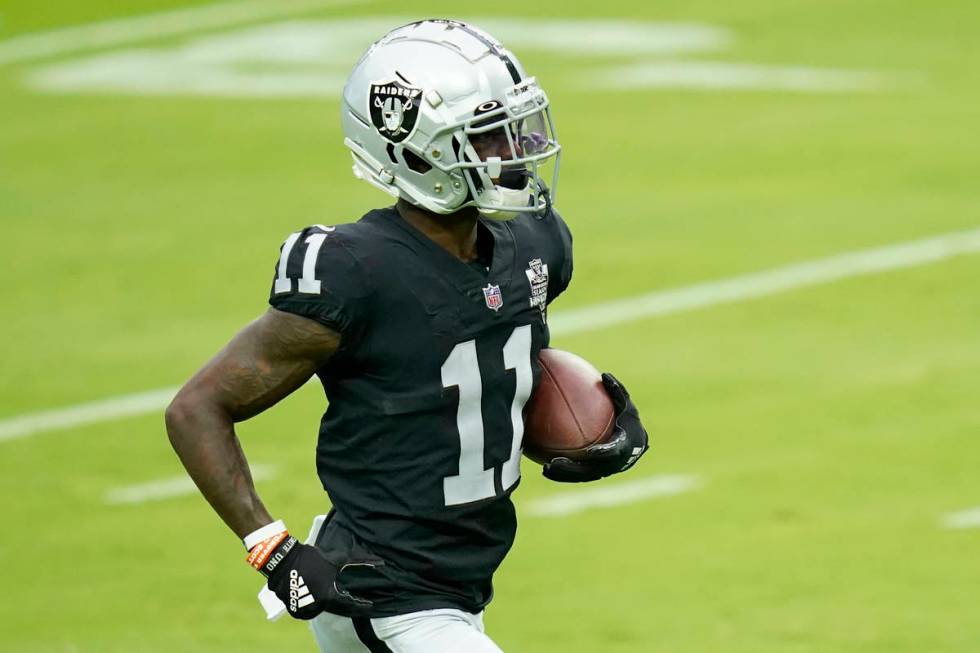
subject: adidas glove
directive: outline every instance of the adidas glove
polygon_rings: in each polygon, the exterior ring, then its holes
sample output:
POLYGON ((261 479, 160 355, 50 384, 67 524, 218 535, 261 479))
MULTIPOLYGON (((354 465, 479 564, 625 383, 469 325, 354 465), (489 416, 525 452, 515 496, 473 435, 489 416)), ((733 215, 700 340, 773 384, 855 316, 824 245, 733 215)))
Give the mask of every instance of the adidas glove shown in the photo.
POLYGON ((602 382, 614 405, 616 413, 616 421, 613 433, 608 441, 591 446, 585 459, 574 461, 565 457, 557 457, 548 462, 543 469, 544 476, 557 482, 585 482, 597 480, 630 469, 648 448, 648 435, 641 423, 637 409, 623 385, 611 374, 605 372, 602 376, 602 382))
POLYGON ((257 537, 267 534, 267 528, 278 532, 254 544, 249 549, 247 561, 268 579, 267 585, 285 605, 291 617, 306 620, 311 619, 325 611, 350 617, 367 616, 373 606, 373 602, 353 595, 337 586, 337 578, 347 567, 362 566, 380 567, 385 563, 379 559, 361 560, 347 560, 333 559, 316 547, 301 543, 287 532, 283 523, 279 521, 255 532, 244 540, 247 548, 257 537))

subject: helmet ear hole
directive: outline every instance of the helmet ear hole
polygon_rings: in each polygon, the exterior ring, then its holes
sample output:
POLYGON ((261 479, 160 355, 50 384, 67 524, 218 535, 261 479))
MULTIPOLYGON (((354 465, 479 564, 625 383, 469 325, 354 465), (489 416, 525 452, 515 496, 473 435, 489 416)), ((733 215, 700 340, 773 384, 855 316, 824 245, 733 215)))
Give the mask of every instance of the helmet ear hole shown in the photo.
POLYGON ((424 174, 428 172, 432 169, 432 165, 427 162, 410 150, 406 148, 402 148, 402 156, 404 159, 407 166, 412 170, 420 174, 424 174))

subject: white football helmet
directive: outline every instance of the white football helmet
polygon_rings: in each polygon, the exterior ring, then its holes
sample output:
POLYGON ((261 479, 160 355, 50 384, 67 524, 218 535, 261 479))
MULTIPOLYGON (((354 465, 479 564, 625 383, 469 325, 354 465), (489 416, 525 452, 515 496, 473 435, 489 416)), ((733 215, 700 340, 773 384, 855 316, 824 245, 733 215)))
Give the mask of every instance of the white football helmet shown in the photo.
POLYGON ((453 20, 430 19, 398 27, 373 44, 356 64, 344 87, 342 117, 345 145, 352 151, 354 175, 393 195, 437 214, 447 214, 472 205, 489 218, 509 219, 522 212, 546 212, 555 200, 560 151, 546 96, 533 77, 527 77, 519 61, 492 36, 468 24, 453 20), (550 182, 543 181, 550 171, 550 182))

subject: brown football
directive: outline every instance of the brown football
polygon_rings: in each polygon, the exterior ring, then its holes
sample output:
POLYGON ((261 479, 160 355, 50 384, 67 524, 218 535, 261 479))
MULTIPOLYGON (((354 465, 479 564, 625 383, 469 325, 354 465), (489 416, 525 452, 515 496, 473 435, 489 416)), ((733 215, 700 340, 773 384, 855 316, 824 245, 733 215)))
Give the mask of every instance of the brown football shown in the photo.
POLYGON ((584 450, 591 445, 605 441, 612 433, 615 421, 615 408, 601 381, 601 375, 592 365, 577 355, 561 350, 546 348, 540 352, 539 360, 541 368, 540 383, 528 403, 525 422, 524 455, 541 465, 555 457, 562 456, 572 459, 581 458, 584 450))

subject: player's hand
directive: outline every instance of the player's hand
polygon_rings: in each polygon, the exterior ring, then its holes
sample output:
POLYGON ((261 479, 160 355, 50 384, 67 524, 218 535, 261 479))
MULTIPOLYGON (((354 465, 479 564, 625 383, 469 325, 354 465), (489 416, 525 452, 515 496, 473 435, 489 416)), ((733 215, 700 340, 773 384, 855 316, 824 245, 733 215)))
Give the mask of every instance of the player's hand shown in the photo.
POLYGON ((372 601, 355 596, 339 587, 337 578, 348 567, 362 566, 379 567, 385 564, 380 559, 360 560, 335 560, 314 546, 300 543, 293 537, 288 535, 267 554, 265 564, 256 568, 268 578, 267 585, 285 605, 291 617, 306 620, 311 619, 325 611, 351 617, 367 616, 373 606, 372 601))
POLYGON ((625 388, 612 374, 603 373, 602 382, 614 405, 616 413, 616 420, 613 433, 608 441, 588 447, 586 458, 575 461, 565 457, 554 458, 544 466, 543 473, 545 477, 558 482, 586 482, 595 480, 628 470, 648 450, 648 435, 640 421, 638 411, 625 388))

